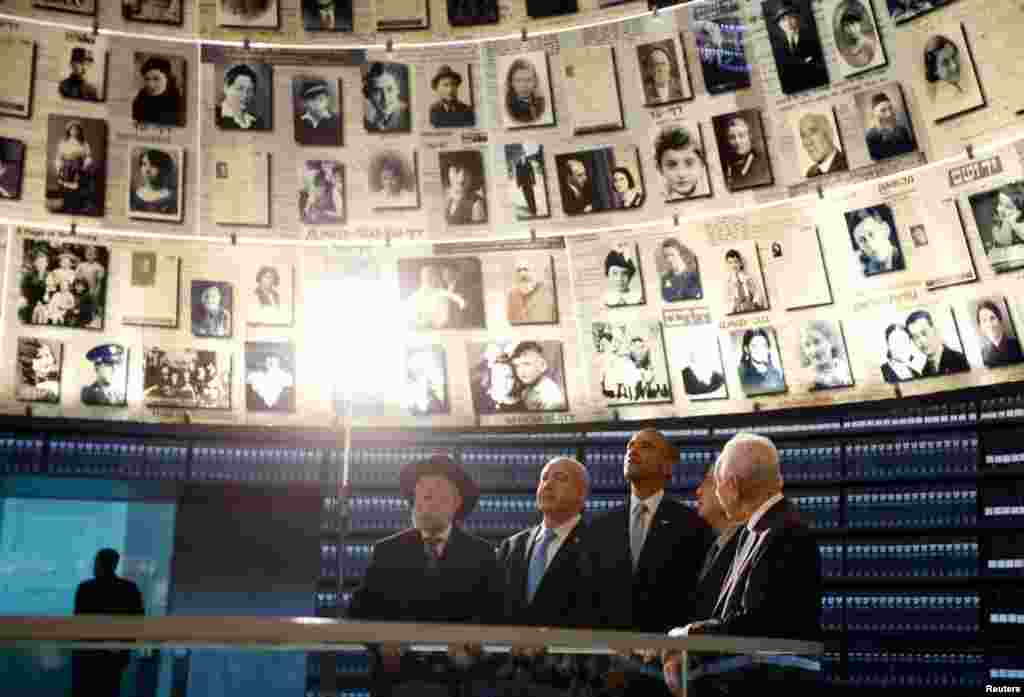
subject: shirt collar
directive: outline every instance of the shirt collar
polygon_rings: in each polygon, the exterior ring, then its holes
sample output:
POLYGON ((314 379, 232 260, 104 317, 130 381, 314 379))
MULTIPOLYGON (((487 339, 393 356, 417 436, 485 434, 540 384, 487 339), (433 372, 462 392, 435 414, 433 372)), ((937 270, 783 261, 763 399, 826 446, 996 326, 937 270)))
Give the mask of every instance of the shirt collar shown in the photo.
MULTIPOLYGON (((561 525, 552 529, 559 540, 564 541, 581 519, 582 515, 578 513, 570 519, 561 525)), ((549 529, 543 522, 541 525, 541 534, 542 534, 549 529)))
MULTIPOLYGON (((444 532, 437 536, 440 540, 441 543, 446 545, 448 542, 453 529, 450 523, 444 532)), ((423 531, 419 531, 422 539, 424 536, 423 531)))
POLYGON ((631 516, 635 511, 638 504, 642 502, 647 506, 649 516, 652 520, 664 496, 666 490, 662 489, 646 499, 640 500, 635 494, 631 494, 630 512, 631 516))
POLYGON ((768 499, 752 514, 746 525, 748 531, 755 532, 755 526, 768 510, 785 497, 780 491, 768 499))

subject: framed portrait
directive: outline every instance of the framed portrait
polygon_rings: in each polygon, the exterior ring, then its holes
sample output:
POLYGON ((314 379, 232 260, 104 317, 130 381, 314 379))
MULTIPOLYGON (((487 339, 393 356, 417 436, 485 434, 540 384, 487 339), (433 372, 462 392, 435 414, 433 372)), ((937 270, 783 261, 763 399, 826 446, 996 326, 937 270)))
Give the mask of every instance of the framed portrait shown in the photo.
POLYGON ((106 44, 101 40, 95 43, 65 42, 63 49, 63 58, 59 64, 57 79, 59 95, 65 99, 98 102, 105 101, 107 62, 106 44))
POLYGON ((224 130, 273 131, 273 112, 272 103, 273 70, 271 65, 263 63, 227 63, 215 65, 215 84, 219 86, 215 116, 217 127, 224 130))
POLYGON ((830 0, 825 9, 830 22, 838 60, 836 61, 841 77, 847 78, 887 64, 887 57, 878 30, 878 23, 870 0, 830 0))
POLYGON ((473 92, 472 65, 463 63, 452 65, 446 64, 438 66, 430 72, 430 86, 434 96, 429 111, 429 123, 432 128, 440 129, 472 127, 477 123, 473 92))
POLYGON ((1024 363, 1024 355, 1006 297, 999 295, 987 295, 969 299, 955 312, 959 315, 957 324, 963 334, 968 362, 974 365, 982 365, 989 369, 1024 363))
POLYGON ((22 141, 6 138, 0 138, 0 199, 16 200, 21 198, 24 163, 25 146, 22 141))
POLYGON ((728 93, 751 87, 750 70, 744 43, 747 27, 742 17, 737 14, 721 13, 716 4, 706 3, 693 7, 690 27, 694 34, 705 88, 709 94, 715 95, 728 93))
POLYGON ((841 140, 839 127, 832 108, 820 106, 790 112, 787 118, 787 122, 794 140, 798 145, 798 168, 803 177, 809 179, 848 171, 849 165, 841 140))
POLYGON ((482 273, 479 258, 446 258, 400 259, 398 263, 400 293, 409 329, 417 331, 427 331, 445 329, 485 329, 485 318, 482 273))
POLYGON ((653 126, 653 157, 662 185, 662 195, 666 204, 710 197, 712 193, 706 152, 700 123, 695 121, 672 121, 653 126))
POLYGON ((636 45, 636 56, 643 87, 645 106, 659 106, 688 100, 694 97, 687 66, 681 46, 675 37, 668 37, 660 40, 636 45))
POLYGON ((975 224, 993 272, 1000 273, 1024 268, 1024 180, 1017 180, 987 191, 971 194, 968 199, 975 224))
POLYGON ((784 393, 788 390, 775 328, 769 326, 733 331, 730 336, 733 354, 741 387, 747 397, 784 393))
POLYGON ((44 9, 48 9, 90 16, 95 16, 96 12, 96 0, 33 0, 33 7, 44 9))
POLYGON ((343 143, 343 120, 341 110, 341 80, 328 80, 314 76, 297 76, 292 78, 292 107, 294 118, 294 134, 296 144, 324 147, 341 147, 343 143))
POLYGON ((555 283, 554 260, 550 254, 523 252, 515 256, 514 267, 509 269, 508 280, 508 289, 505 297, 506 317, 510 325, 558 324, 559 320, 556 281, 555 283))
POLYGON ((731 245, 718 250, 721 254, 721 272, 724 277, 723 289, 724 305, 724 314, 736 315, 769 310, 769 302, 764 285, 761 264, 756 244, 752 242, 737 241, 731 245))
POLYGON ((445 194, 445 220, 449 226, 460 225, 483 224, 488 221, 487 200, 487 191, 482 153, 477 150, 439 152, 439 163, 442 184, 445 194))
POLYGON ((299 171, 302 184, 298 194, 298 204, 301 221, 309 225, 335 225, 344 224, 346 216, 345 179, 344 164, 335 160, 306 160, 299 171))
POLYGON ((129 361, 129 349, 118 343, 107 343, 93 347, 83 355, 78 375, 88 375, 91 382, 82 387, 80 396, 83 405, 97 406, 122 407, 127 406, 127 388, 129 361))
POLYGON ((568 407, 564 370, 562 342, 527 339, 515 341, 497 341, 485 343, 469 342, 466 348, 475 413, 481 415, 508 413, 565 411, 568 407))
POLYGON ((38 240, 24 240, 22 265, 19 281, 18 315, 22 323, 30 325, 47 325, 82 329, 103 330, 106 312, 107 292, 110 264, 109 247, 67 243, 54 243, 38 240))
POLYGON ((954 1, 952 0, 886 0, 886 5, 890 16, 896 24, 904 23, 921 15, 944 6, 954 1))
POLYGON ((503 89, 499 88, 499 97, 503 105, 500 109, 502 125, 508 129, 515 129, 542 126, 550 126, 556 123, 553 94, 551 88, 547 53, 543 51, 535 51, 514 55, 497 56, 497 73, 503 89))
POLYGON ((247 412, 280 412, 291 413, 295 412, 296 398, 296 365, 294 344, 290 342, 245 342, 246 401, 247 412))
POLYGON ((302 0, 302 7, 303 25, 306 31, 315 32, 351 32, 353 28, 353 15, 352 0, 302 0))
POLYGON ((916 47, 923 63, 916 81, 921 100, 930 119, 935 123, 940 123, 985 106, 986 100, 977 73, 973 57, 963 24, 959 22, 952 22, 937 27, 920 37, 916 47))
POLYGON ((408 65, 391 62, 369 62, 363 64, 362 71, 364 102, 364 125, 367 132, 374 133, 396 132, 407 133, 411 131, 411 71, 408 65))
POLYGON ((148 407, 157 407, 231 410, 232 372, 232 358, 230 353, 190 348, 182 349, 149 346, 144 348, 143 395, 143 404, 148 407))
POLYGON ((184 149, 172 146, 138 146, 131 149, 131 168, 127 196, 127 210, 130 218, 156 220, 168 222, 181 222, 183 215, 184 149))
POLYGON ((5 70, 0 77, 0 115, 27 118, 31 117, 31 110, 35 65, 36 45, 35 41, 15 34, 0 37, 0 54, 5 55, 5 70))
POLYGON ((605 147, 596 149, 556 155, 555 159, 562 199, 563 209, 568 216, 638 208, 644 204, 646 197, 637 147, 605 147))
POLYGON ((371 156, 368 169, 369 180, 368 185, 374 210, 399 209, 416 209, 420 207, 417 153, 413 150, 384 149, 374 152, 371 156))
POLYGON ((270 153, 256 149, 220 146, 209 149, 205 160, 209 169, 207 177, 210 204, 214 221, 219 224, 266 226, 270 224, 270 153))
POLYGON ((499 19, 498 0, 447 0, 447 11, 449 24, 453 27, 486 25, 497 23, 499 19))
POLYGON ((183 23, 182 0, 122 0, 121 6, 123 19, 127 21, 173 25, 179 26, 183 23))
POLYGON ((191 319, 193 335, 198 337, 231 338, 233 331, 233 297, 232 286, 229 282, 218 281, 192 280, 191 285, 191 319))
POLYGON ((277 0, 216 0, 216 16, 217 26, 228 27, 276 29, 279 23, 279 12, 277 0))
POLYGON ((509 202, 517 220, 527 220, 551 217, 551 213, 548 194, 543 144, 527 142, 523 143, 506 144, 504 148, 506 169, 506 190, 509 202))
POLYGON ((425 29, 429 28, 429 0, 374 0, 374 7, 376 22, 377 32, 425 29))
POLYGON ((874 162, 915 152, 918 147, 900 83, 892 82, 853 95, 869 155, 874 162))
POLYGON ((129 276, 127 283, 121 282, 118 302, 122 310, 122 324, 132 326, 150 326, 177 329, 179 313, 179 294, 181 270, 181 257, 174 255, 162 255, 153 250, 139 249, 122 253, 128 256, 129 276))
POLYGON ((577 135, 624 129, 624 124, 614 46, 586 46, 574 48, 562 48, 560 55, 565 89, 571 117, 573 133, 577 135))
POLYGON ((57 404, 60 402, 63 353, 63 345, 61 341, 32 337, 18 337, 17 345, 16 385, 15 389, 17 401, 57 404))
POLYGON ((729 395, 722 354, 716 327, 709 322, 698 322, 685 326, 676 326, 665 330, 670 362, 673 367, 679 370, 684 392, 690 401, 703 401, 727 399, 729 395))
POLYGON ((187 64, 184 57, 171 55, 135 52, 133 58, 135 87, 137 91, 132 103, 132 120, 141 123, 171 127, 183 127, 186 123, 187 100, 186 87, 187 64))
POLYGON ((251 284, 246 290, 246 321, 249 326, 294 326, 294 304, 295 270, 293 266, 271 263, 249 264, 247 277, 251 284))
POLYGON ((865 277, 906 270, 905 258, 898 237, 898 230, 892 209, 887 203, 849 211, 844 214, 853 252, 862 273, 865 277))
POLYGON ((788 95, 826 86, 830 83, 822 45, 810 0, 764 0, 761 6, 773 53, 779 82, 782 92, 788 95))
POLYGON ((413 416, 428 416, 450 413, 450 406, 445 349, 442 345, 430 345, 426 346, 407 347, 405 351, 405 373, 403 381, 403 391, 402 404, 404 409, 413 416))
POLYGON ((106 186, 107 122, 97 119, 51 114, 48 119, 47 161, 46 176, 46 206, 47 212, 98 217, 102 217, 104 213, 106 186))
POLYGON ((605 402, 609 406, 672 402, 671 384, 666 363, 661 323, 657 321, 634 321, 621 323, 593 322, 591 335, 595 351, 592 370, 605 402))
POLYGON ((764 132, 760 109, 747 109, 712 117, 712 123, 726 186, 732 192, 774 184, 774 177, 764 132))
POLYGON ((950 375, 970 370, 970 365, 965 357, 959 333, 950 307, 935 307, 918 308, 908 312, 902 310, 886 313, 878 324, 878 358, 882 379, 888 383, 906 382, 923 378, 950 375))
POLYGON ((849 387, 854 383, 841 322, 827 319, 816 319, 807 321, 800 326, 799 358, 808 390, 813 392, 817 391, 849 387))
POLYGON ((698 257, 687 244, 676 237, 668 237, 663 239, 657 247, 654 256, 655 267, 658 273, 661 298, 666 303, 671 303, 704 299, 702 281, 698 257))
POLYGON ((604 274, 606 281, 606 289, 602 296, 603 304, 607 307, 612 308, 642 305, 646 303, 643 275, 641 270, 638 244, 634 242, 623 242, 612 245, 604 258, 604 274))
POLYGON ((527 16, 532 19, 543 18, 578 13, 578 5, 577 0, 526 0, 526 6, 527 16))

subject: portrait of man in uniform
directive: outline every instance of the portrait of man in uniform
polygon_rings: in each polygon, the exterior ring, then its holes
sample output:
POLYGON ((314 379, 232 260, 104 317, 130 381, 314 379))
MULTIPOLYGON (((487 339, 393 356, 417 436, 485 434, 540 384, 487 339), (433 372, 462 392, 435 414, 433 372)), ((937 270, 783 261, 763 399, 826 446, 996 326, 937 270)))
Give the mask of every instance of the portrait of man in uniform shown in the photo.
POLYGON ((93 365, 95 380, 81 389, 81 400, 83 404, 101 406, 125 406, 127 402, 127 375, 128 349, 117 343, 110 343, 97 346, 88 351, 84 358, 93 365))

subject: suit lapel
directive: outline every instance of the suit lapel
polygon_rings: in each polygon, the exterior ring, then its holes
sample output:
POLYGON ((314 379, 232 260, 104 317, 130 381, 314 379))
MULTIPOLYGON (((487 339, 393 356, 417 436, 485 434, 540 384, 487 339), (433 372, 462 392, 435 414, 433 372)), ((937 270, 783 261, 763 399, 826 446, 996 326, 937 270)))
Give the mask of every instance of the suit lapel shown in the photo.
MULTIPOLYGON (((663 497, 653 518, 642 548, 636 570, 637 574, 651 564, 652 560, 661 560, 657 552, 658 546, 662 541, 672 534, 675 522, 673 518, 672 504, 667 497, 663 497)), ((627 526, 627 541, 628 539, 628 524, 627 526)), ((660 561, 655 568, 660 567, 660 561)))

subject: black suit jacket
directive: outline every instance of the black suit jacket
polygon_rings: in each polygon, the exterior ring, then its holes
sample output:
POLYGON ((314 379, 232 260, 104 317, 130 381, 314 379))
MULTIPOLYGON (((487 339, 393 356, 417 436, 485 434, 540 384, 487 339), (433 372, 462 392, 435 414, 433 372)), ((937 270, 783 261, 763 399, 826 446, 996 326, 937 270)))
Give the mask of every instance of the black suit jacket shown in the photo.
POLYGON ((736 533, 739 526, 733 526, 722 531, 712 544, 706 556, 698 578, 696 598, 696 606, 694 616, 698 618, 711 617, 722 586, 727 577, 733 561, 739 537, 736 533))
POLYGON ((815 27, 802 26, 795 52, 790 49, 783 32, 771 28, 770 36, 782 92, 790 94, 828 85, 829 79, 822 48, 815 27))
POLYGON ((602 628, 661 633, 686 624, 694 618, 695 593, 698 575, 711 540, 712 532, 705 522, 686 505, 665 495, 657 509, 641 553, 637 570, 633 571, 629 537, 630 510, 628 505, 609 512, 592 522, 587 534, 595 556, 602 628))
POLYGON ((503 582, 503 622, 515 625, 564 627, 570 628, 598 626, 596 610, 596 572, 592 553, 585 543, 587 524, 581 520, 570 533, 551 561, 538 587, 532 602, 526 602, 529 565, 541 525, 528 528, 505 540, 498 548, 497 559, 503 582))
POLYGON ((806 178, 810 178, 848 170, 848 162, 843 151, 837 150, 830 169, 827 173, 821 171, 818 164, 813 164, 807 171, 806 178))

